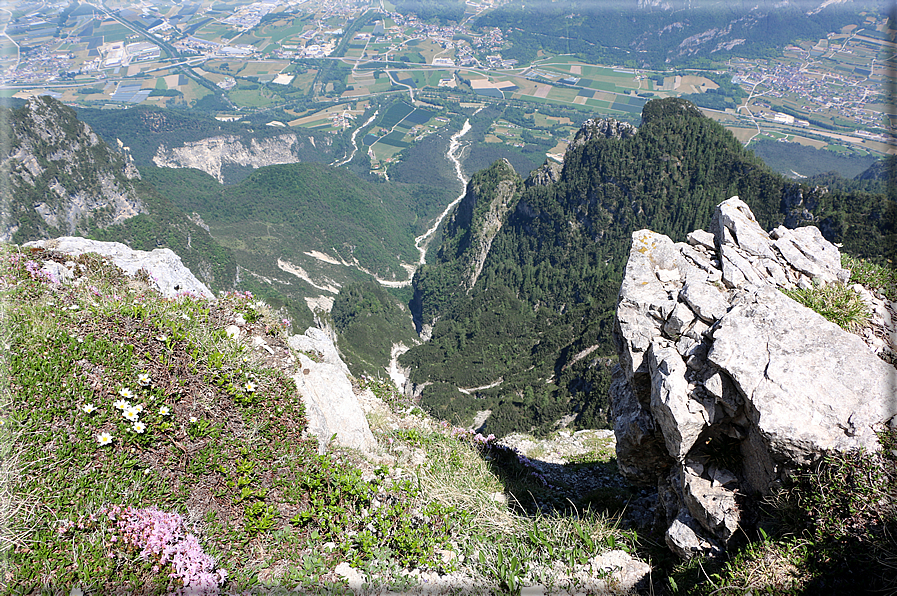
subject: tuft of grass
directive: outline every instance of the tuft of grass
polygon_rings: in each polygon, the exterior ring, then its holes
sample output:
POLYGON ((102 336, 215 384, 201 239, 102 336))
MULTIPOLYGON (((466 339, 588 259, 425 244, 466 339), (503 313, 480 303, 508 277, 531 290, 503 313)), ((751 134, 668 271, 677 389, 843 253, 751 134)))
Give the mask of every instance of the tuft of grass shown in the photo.
POLYGON ((266 589, 314 593, 346 593, 347 587, 334 570, 344 562, 365 573, 369 589, 416 590, 421 575, 463 571, 484 593, 513 592, 533 582, 576 589, 575 574, 594 579, 589 559, 611 548, 633 549, 636 538, 619 530, 608 518, 585 510, 568 515, 527 515, 506 495, 539 490, 537 477, 518 458, 513 493, 496 466, 502 455, 488 447, 493 437, 474 436, 428 418, 384 382, 365 381, 393 410, 378 427, 385 465, 379 467, 348 450, 319 451, 317 440, 307 437, 303 403, 283 359, 253 346, 244 338, 262 338, 278 355, 286 349, 285 327, 272 310, 246 293, 229 293, 212 302, 185 295, 169 301, 96 254, 79 257, 0 245, 0 356, 9 374, 0 379, 0 574, 11 595, 55 591, 167 593, 186 588, 163 557, 142 558, 140 541, 124 534, 109 512, 129 511, 134 519, 176 520, 193 559, 220 578, 227 593, 266 589), (42 272, 43 262, 70 263, 75 279, 63 284, 42 272), (241 320, 241 339, 228 337, 225 327, 241 320))
POLYGON ((788 296, 799 303, 815 311, 830 321, 851 332, 856 332, 862 329, 867 323, 871 315, 868 307, 859 294, 846 285, 838 283, 834 283, 826 285, 815 285, 811 288, 801 289, 781 290, 788 296))
POLYGON ((841 263, 843 268, 850 270, 851 274, 849 284, 858 283, 870 289, 874 289, 892 301, 897 301, 897 269, 890 267, 885 267, 865 260, 842 254, 841 263))

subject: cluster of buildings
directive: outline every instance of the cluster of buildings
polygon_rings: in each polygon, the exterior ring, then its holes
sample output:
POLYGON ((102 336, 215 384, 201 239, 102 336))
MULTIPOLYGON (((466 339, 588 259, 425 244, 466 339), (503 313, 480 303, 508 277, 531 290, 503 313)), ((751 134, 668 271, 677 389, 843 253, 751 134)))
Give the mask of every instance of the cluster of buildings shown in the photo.
POLYGON ((264 17, 279 6, 279 2, 255 2, 247 6, 241 8, 231 16, 224 19, 223 22, 233 26, 242 31, 247 31, 252 29, 258 25, 264 17))
POLYGON ((879 114, 868 109, 866 104, 876 102, 882 93, 881 84, 864 76, 847 76, 833 72, 819 72, 805 68, 795 63, 774 63, 740 61, 730 63, 734 83, 749 87, 763 85, 765 97, 782 98, 790 95, 798 97, 804 102, 803 109, 813 113, 838 113, 839 117, 852 119, 855 123, 867 126, 878 125, 879 114))
POLYGON ((15 52, 12 53, 11 64, 0 71, 0 84, 34 84, 58 81, 74 75, 74 55, 68 52, 62 52, 54 51, 47 46, 41 45, 26 52, 22 55, 17 69, 15 61, 15 52))
POLYGON ((331 40, 323 44, 309 44, 305 46, 291 45, 284 45, 274 53, 276 57, 286 59, 323 58, 330 55, 335 49, 336 45, 335 41, 331 40))
POLYGON ((145 41, 127 44, 124 42, 117 41, 102 45, 99 49, 102 58, 98 60, 100 65, 99 68, 114 68, 128 65, 135 62, 159 59, 161 56, 161 49, 157 46, 151 43, 145 41))
POLYGON ((250 57, 259 52, 253 46, 246 44, 240 44, 230 45, 203 39, 192 36, 189 36, 185 39, 172 44, 179 52, 201 54, 209 58, 217 58, 250 57))

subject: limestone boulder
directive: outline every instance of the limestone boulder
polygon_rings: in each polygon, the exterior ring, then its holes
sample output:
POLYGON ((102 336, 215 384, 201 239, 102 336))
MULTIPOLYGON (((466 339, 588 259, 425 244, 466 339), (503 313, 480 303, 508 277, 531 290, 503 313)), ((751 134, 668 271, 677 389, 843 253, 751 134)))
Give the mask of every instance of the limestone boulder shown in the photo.
POLYGON ((341 446, 358 449, 364 452, 373 452, 377 446, 376 440, 372 434, 365 415, 348 376, 348 369, 341 359, 335 346, 326 333, 318 328, 309 328, 304 334, 291 336, 287 344, 295 351, 299 366, 293 378, 305 406, 309 433, 317 437, 322 449, 332 441, 341 446))
POLYGON ((851 334, 771 287, 756 287, 743 295, 713 331, 713 341, 707 359, 727 374, 749 405, 745 412, 768 444, 773 458, 804 465, 816 460, 826 451, 842 451, 876 445, 875 426, 897 415, 895 368, 876 356, 857 335, 851 334))
POLYGON ((613 380, 610 393, 619 468, 624 476, 643 485, 658 485, 658 500, 665 514, 667 545, 682 557, 721 552, 743 522, 757 518, 752 509, 795 468, 818 461, 828 452, 879 448, 876 432, 886 424, 897 425, 897 369, 875 354, 889 351, 875 348, 894 334, 892 316, 861 288, 857 292, 872 305, 874 325, 889 328, 874 336, 866 329, 863 337, 851 334, 789 298, 780 289, 845 282, 851 274, 840 267, 840 251, 812 227, 763 231, 745 203, 734 197, 718 205, 709 232, 693 231, 684 245, 648 230, 635 231, 618 301, 613 337, 622 367, 613 380))
MULTIPOLYGON (((201 282, 193 274, 182 262, 179 256, 166 247, 149 251, 134 250, 124 244, 116 242, 104 242, 78 237, 60 237, 52 239, 29 242, 24 246, 33 246, 73 255, 79 255, 87 253, 95 253, 106 257, 127 274, 132 276, 142 269, 150 275, 151 283, 164 297, 171 298, 180 293, 188 293, 207 298, 214 298, 213 293, 201 282)), ((62 272, 56 272, 63 277, 67 277, 62 272)))

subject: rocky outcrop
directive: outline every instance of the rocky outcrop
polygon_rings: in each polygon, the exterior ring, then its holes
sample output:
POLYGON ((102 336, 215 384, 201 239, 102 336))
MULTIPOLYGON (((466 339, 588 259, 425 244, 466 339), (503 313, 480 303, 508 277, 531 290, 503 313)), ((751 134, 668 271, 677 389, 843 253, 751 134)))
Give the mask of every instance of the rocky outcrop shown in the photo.
POLYGON ((443 244, 439 254, 441 260, 461 258, 464 262, 459 269, 463 272, 458 284, 468 291, 476 284, 494 240, 507 220, 509 212, 515 207, 522 185, 522 181, 506 158, 495 162, 486 170, 479 173, 468 183, 466 192, 453 213, 449 216, 445 228, 443 244))
POLYGON ((502 180, 495 189, 495 194, 482 215, 481 225, 475 232, 472 244, 473 251, 472 255, 471 270, 465 284, 468 289, 473 288, 482 270, 493 241, 502 226, 516 192, 516 186, 514 182, 509 180, 502 180))
MULTIPOLYGON (((79 237, 62 237, 53 239, 30 242, 23 245, 43 248, 72 255, 95 253, 106 257, 127 274, 133 276, 142 269, 149 275, 151 285, 164 296, 170 298, 185 292, 212 299, 215 295, 184 266, 179 256, 167 248, 146 251, 134 250, 121 243, 115 242, 102 242, 79 237)), ((61 282, 67 279, 74 274, 57 263, 48 262, 44 265, 51 268, 50 272, 61 282)))
POLYGON ((9 150, 2 157, 2 167, 8 178, 10 201, 3 205, 3 225, 0 229, 0 241, 11 242, 18 231, 24 239, 85 232, 92 226, 105 227, 147 212, 133 183, 140 176, 129 155, 114 151, 99 138, 88 125, 79 121, 74 111, 51 97, 31 97, 23 108, 14 111, 3 125, 9 127, 9 150))
POLYGON ((734 197, 718 205, 709 232, 699 230, 688 235, 688 243, 678 243, 647 230, 635 231, 618 302, 614 336, 621 363, 611 388, 619 468, 633 482, 657 485, 668 546, 682 557, 721 551, 739 526, 752 522, 752 503, 774 489, 791 469, 817 461, 825 452, 878 447, 875 429, 897 416, 897 370, 879 358, 859 336, 847 332, 785 295, 780 289, 846 282, 850 273, 840 267, 840 252, 813 227, 762 231, 746 204, 734 197))
POLYGON ((222 168, 228 165, 257 168, 272 165, 297 163, 301 161, 298 152, 302 147, 303 143, 295 133, 288 133, 269 138, 251 138, 247 141, 241 137, 230 135, 217 136, 186 143, 182 146, 169 148, 161 144, 153 157, 153 161, 158 167, 179 168, 195 168, 206 172, 224 183, 222 168))
POLYGON ((534 186, 546 186, 552 184, 560 179, 563 169, 563 165, 551 160, 547 160, 542 166, 531 172, 525 183, 526 188, 534 186))
POLYGON ((637 128, 627 122, 623 122, 608 118, 609 119, 589 119, 584 122, 571 143, 568 150, 584 145, 594 138, 600 138, 619 139, 623 140, 633 137, 637 132, 637 128))
POLYGON ((377 444, 348 377, 350 371, 342 360, 331 338, 322 330, 312 327, 302 335, 291 336, 288 341, 289 346, 297 352, 299 371, 293 377, 305 405, 309 432, 318 438, 322 448, 333 441, 342 446, 372 453, 376 448, 377 444))

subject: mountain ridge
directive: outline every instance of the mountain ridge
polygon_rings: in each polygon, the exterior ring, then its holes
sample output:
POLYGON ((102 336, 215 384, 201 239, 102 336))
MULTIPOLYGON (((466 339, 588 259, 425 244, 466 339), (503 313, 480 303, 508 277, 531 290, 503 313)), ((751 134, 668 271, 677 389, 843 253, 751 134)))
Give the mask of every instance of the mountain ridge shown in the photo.
MULTIPOLYGON (((476 284, 463 298, 457 288, 465 271, 478 269, 458 246, 476 236, 478 229, 448 228, 439 260, 421 269, 415 279, 413 309, 422 326, 432 326, 432 341, 410 349, 399 361, 412 369, 411 383, 424 388, 421 402, 445 415, 467 420, 478 410, 504 411, 505 423, 495 419, 484 428, 497 434, 517 429, 548 428, 564 413, 591 411, 592 386, 602 388, 609 382, 609 370, 584 372, 601 357, 612 356, 609 314, 613 310, 632 231, 641 228, 657 229, 679 241, 691 230, 707 228, 715 205, 732 194, 741 196, 765 228, 816 224, 828 238, 860 256, 884 259, 879 245, 894 234, 894 203, 883 196, 841 188, 807 187, 772 172, 730 134, 683 99, 648 101, 638 131, 611 121, 588 123, 569 147, 560 174, 537 170, 513 199, 514 208, 508 211, 484 258, 476 284), (503 387, 481 391, 476 398, 458 394, 456 387, 482 386, 501 376, 503 387), (526 386, 539 386, 544 398, 528 398, 526 386), (593 349, 588 361, 571 362, 571 356, 593 349), (485 333, 486 320, 504 330, 500 335, 485 333), (870 219, 862 214, 870 207, 881 215, 870 219), (581 374, 569 375, 572 365, 581 374)), ((477 200, 476 209, 484 209, 496 197, 481 192, 461 202, 477 200)), ((473 177, 467 193, 475 187, 488 170, 473 177)), ((598 410, 606 411, 606 403, 599 398, 598 410)))

